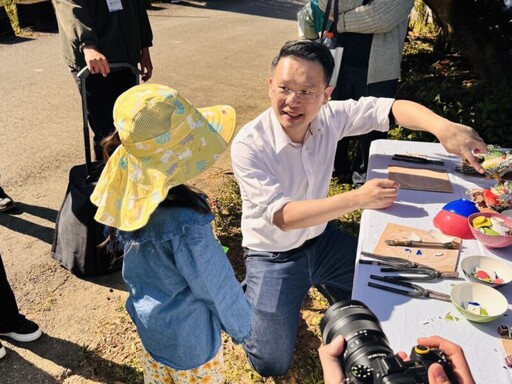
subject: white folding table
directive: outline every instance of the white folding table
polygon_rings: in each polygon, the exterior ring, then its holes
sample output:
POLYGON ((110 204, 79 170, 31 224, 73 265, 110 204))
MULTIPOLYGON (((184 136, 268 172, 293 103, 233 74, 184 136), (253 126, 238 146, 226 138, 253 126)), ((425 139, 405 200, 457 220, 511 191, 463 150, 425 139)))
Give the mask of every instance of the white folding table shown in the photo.
MULTIPOLYGON (((496 330, 500 324, 512 325, 512 313, 510 305, 504 317, 489 323, 473 323, 464 318, 451 303, 432 299, 419 299, 368 287, 370 274, 381 274, 378 266, 359 264, 357 260, 352 298, 365 303, 378 317, 394 352, 403 351, 408 353, 415 344, 418 337, 436 335, 446 338, 462 346, 477 383, 488 383, 507 384, 512 383, 511 374, 512 370, 506 367, 504 362, 505 354, 496 330), (449 320, 451 314, 460 320, 449 320)), ((387 169, 389 165, 405 166, 419 166, 412 164, 391 160, 394 154, 424 155, 431 159, 443 160, 453 188, 453 193, 429 192, 400 189, 396 202, 389 208, 381 210, 364 210, 361 219, 358 246, 358 261, 362 251, 373 252, 376 245, 387 223, 395 223, 427 230, 434 228, 433 219, 446 203, 461 198, 468 198, 466 191, 492 185, 493 181, 478 177, 459 174, 454 171, 455 165, 460 165, 461 161, 459 157, 448 154, 440 144, 391 140, 377 140, 372 143, 368 171, 368 179, 379 178, 387 178, 387 169)), ((460 262, 464 257, 475 255, 486 255, 499 258, 508 262, 512 262, 512 247, 490 250, 475 240, 463 240, 457 268, 463 278, 460 262)), ((438 280, 426 282, 413 282, 427 288, 449 294, 455 280, 438 280)), ((506 286, 500 290, 507 298, 510 303, 512 298, 512 286, 506 286)))

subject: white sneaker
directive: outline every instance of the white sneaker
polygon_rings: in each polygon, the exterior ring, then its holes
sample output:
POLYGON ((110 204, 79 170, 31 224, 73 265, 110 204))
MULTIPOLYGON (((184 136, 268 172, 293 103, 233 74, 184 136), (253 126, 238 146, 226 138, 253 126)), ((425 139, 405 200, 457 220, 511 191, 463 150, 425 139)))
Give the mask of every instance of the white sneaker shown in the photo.
POLYGON ((38 325, 32 321, 28 319, 24 318, 23 324, 17 329, 13 331, 9 332, 0 332, 0 336, 8 337, 16 341, 23 342, 28 342, 33 341, 39 338, 42 334, 42 332, 38 325))

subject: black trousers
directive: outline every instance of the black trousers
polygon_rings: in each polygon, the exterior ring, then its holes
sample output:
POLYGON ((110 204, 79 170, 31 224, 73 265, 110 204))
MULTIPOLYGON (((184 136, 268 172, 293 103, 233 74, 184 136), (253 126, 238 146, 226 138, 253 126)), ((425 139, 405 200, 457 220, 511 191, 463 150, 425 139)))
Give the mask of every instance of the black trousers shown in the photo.
MULTIPOLYGON (((96 160, 103 160, 101 141, 112 133, 115 129, 113 122, 113 108, 116 100, 123 92, 136 85, 136 78, 132 71, 128 68, 114 69, 105 78, 101 74, 89 75, 86 80, 86 97, 88 112, 88 119, 90 127, 94 134, 94 150, 96 160)), ((78 72, 72 69, 71 71, 81 93, 81 85, 80 81, 77 77, 78 72)))
POLYGON ((15 298, 14 294, 8 282, 2 259, 0 254, 0 332, 9 332, 18 328, 23 318, 19 313, 18 307, 15 298))
MULTIPOLYGON (((350 181, 355 184, 361 184, 365 182, 369 153, 371 142, 377 139, 383 139, 387 138, 387 132, 372 131, 366 134, 353 137, 346 137, 338 142, 334 166, 334 175, 345 181, 350 181), (352 165, 349 160, 349 154, 350 140, 356 140, 357 144, 355 147, 356 152, 352 165)), ((367 78, 368 72, 367 68, 360 68, 345 66, 342 65, 340 71, 337 84, 331 96, 332 100, 343 100, 352 99, 356 100, 363 96, 385 97, 394 98, 396 94, 398 79, 369 84, 367 84, 367 78)))

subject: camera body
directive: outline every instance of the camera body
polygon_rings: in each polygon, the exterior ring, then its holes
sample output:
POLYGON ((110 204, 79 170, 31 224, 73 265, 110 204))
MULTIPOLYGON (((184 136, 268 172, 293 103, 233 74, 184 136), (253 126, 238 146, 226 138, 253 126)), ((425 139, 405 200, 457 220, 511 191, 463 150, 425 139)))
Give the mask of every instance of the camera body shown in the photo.
POLYGON ((340 358, 341 365, 346 377, 346 383, 391 384, 428 384, 428 369, 430 365, 437 362, 442 365, 451 383, 457 383, 452 367, 447 357, 441 349, 432 349, 420 345, 413 347, 408 361, 404 361, 398 356, 394 354, 376 316, 366 305, 359 301, 353 300, 345 300, 333 304, 327 311, 321 322, 321 327, 323 342, 327 344, 338 335, 342 335, 346 342, 345 350, 340 358))

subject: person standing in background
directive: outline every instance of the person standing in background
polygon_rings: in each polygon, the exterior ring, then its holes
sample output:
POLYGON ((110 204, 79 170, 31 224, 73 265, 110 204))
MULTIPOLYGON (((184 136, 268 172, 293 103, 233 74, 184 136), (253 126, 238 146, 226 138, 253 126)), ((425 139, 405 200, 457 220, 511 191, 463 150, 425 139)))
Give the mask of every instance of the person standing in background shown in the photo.
POLYGON ((103 160, 101 141, 115 130, 113 123, 112 112, 115 101, 119 95, 136 84, 136 79, 132 71, 128 68, 113 70, 109 64, 119 62, 128 63, 134 66, 140 65, 142 81, 151 79, 153 69, 149 49, 152 45, 152 33, 146 9, 147 0, 52 0, 56 13, 64 59, 80 89, 80 82, 76 75, 86 65, 90 72, 86 82, 88 113, 89 124, 94 133, 94 149, 96 160, 103 160))
MULTIPOLYGON (((339 45, 344 47, 341 66, 336 86, 331 96, 332 100, 358 99, 364 96, 370 96, 394 98, 396 94, 402 57, 403 46, 407 31, 408 17, 414 5, 414 0, 344 0, 340 2, 337 28, 339 45)), ((349 141, 354 138, 346 137, 339 141, 334 163, 334 176, 338 177, 340 182, 351 182, 357 185, 363 185, 366 179, 370 143, 374 140, 387 138, 387 132, 373 131, 355 137, 358 143, 356 155, 352 167, 349 161, 349 141)), ((326 12, 327 0, 318 0, 319 8, 326 12)), ((329 12, 331 20, 333 15, 329 12)))
MULTIPOLYGON (((2 259, 0 254, 0 337, 6 337, 19 342, 30 342, 39 338, 42 334, 42 332, 38 325, 21 314, 20 314, 14 294, 7 279, 2 259)), ((6 348, 0 343, 0 360, 6 355, 6 348)))
POLYGON ((0 212, 6 212, 15 209, 16 205, 16 204, 12 198, 5 192, 1 186, 0 187, 0 212))

